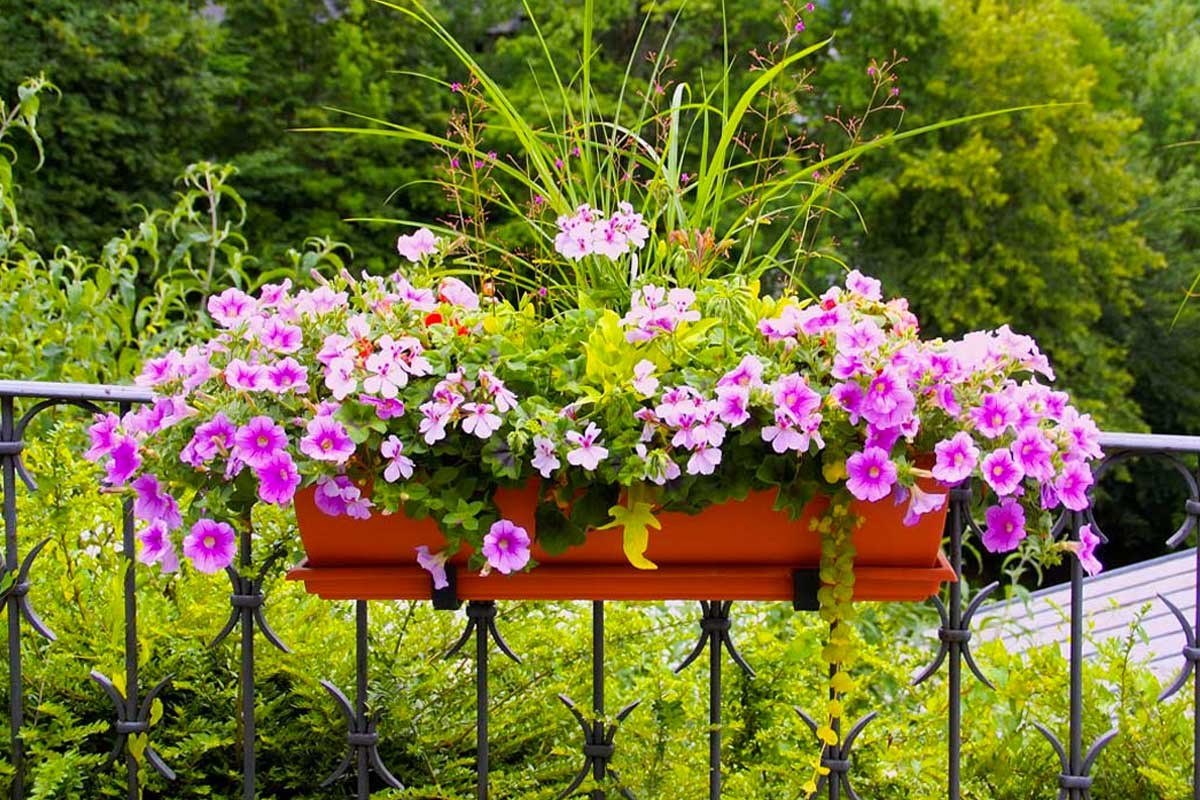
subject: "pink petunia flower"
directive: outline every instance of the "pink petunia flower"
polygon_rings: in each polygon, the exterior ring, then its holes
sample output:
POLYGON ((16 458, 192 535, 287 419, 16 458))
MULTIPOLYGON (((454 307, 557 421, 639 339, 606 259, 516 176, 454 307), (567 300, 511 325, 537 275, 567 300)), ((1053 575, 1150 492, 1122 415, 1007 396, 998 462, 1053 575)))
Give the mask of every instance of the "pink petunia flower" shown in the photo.
POLYGON ((936 460, 932 472, 935 478, 948 485, 956 485, 970 476, 978 462, 980 453, 969 434, 964 431, 960 431, 951 438, 935 445, 936 460))
POLYGON ((449 585, 446 570, 446 564, 449 559, 449 554, 445 551, 434 554, 430 553, 428 546, 422 545, 416 548, 418 565, 430 573, 435 589, 446 589, 449 585))
POLYGON ((267 377, 266 368, 259 364, 251 364, 242 359, 232 359, 228 364, 224 372, 226 382, 231 388, 243 391, 259 391, 267 388, 267 377))
POLYGON ((342 423, 328 416, 319 416, 309 421, 306 426, 306 434, 300 441, 299 447, 301 452, 315 460, 343 464, 352 456, 355 450, 355 445, 342 423))
POLYGON ((264 347, 275 352, 287 354, 294 353, 300 349, 303 340, 301 328, 289 324, 279 317, 273 317, 266 321, 258 332, 258 338, 264 347))
POLYGON ((289 356, 267 367, 266 374, 266 387, 268 391, 277 394, 283 394, 290 391, 305 393, 310 389, 307 380, 307 369, 299 363, 296 359, 289 356))
POLYGON ((477 294, 467 284, 456 278, 448 277, 441 280, 438 289, 438 296, 442 301, 467 310, 475 310, 479 308, 479 302, 477 294))
POLYGON ((300 475, 291 455, 285 450, 279 450, 254 468, 255 474, 259 482, 258 489, 258 497, 264 502, 280 506, 284 506, 291 502, 300 483, 300 475))
POLYGON ((1087 508, 1089 504, 1087 493, 1093 482, 1093 474, 1084 461, 1068 461, 1052 484, 1058 498, 1067 509, 1075 511, 1081 511, 1087 508))
POLYGON ((130 484, 136 494, 133 511, 136 518, 152 523, 158 521, 163 523, 168 530, 175 530, 183 524, 176 499, 162 489, 156 475, 147 473, 138 477, 130 484))
POLYGON ((1079 528, 1079 541, 1076 546, 1076 553, 1085 572, 1092 577, 1103 571, 1103 566, 1096 556, 1095 551, 1101 542, 1100 538, 1092 529, 1091 524, 1085 524, 1079 528))
POLYGON ((92 462, 96 462, 111 452, 119 437, 118 431, 120 424, 120 418, 114 413, 101 414, 96 415, 96 422, 88 428, 90 447, 84 454, 85 459, 92 462))
POLYGON ((991 553, 1012 551, 1026 536, 1025 524, 1026 520, 1023 508, 1013 498, 1005 498, 1000 505, 989 507, 985 513, 986 527, 982 540, 984 547, 991 553))
POLYGON ((198 571, 208 574, 213 574, 227 567, 233 560, 236 550, 236 534, 229 524, 208 519, 200 519, 193 526, 183 541, 183 553, 198 571))
POLYGON ((493 524, 484 538, 481 553, 487 560, 488 565, 506 575, 524 568, 530 560, 530 538, 525 529, 504 518, 493 524))
POLYGON ((147 565, 160 564, 161 574, 168 574, 178 571, 180 562, 172 539, 166 526, 162 520, 157 520, 137 533, 137 538, 141 545, 137 557, 138 561, 147 565))
POLYGON ((106 470, 105 482, 114 487, 124 486, 141 465, 141 458, 137 441, 126 434, 115 439, 113 445, 108 454, 110 458, 106 470))
POLYGON ((256 302, 249 295, 235 288, 229 288, 220 294, 209 298, 207 306, 209 313, 218 324, 225 328, 234 328, 254 313, 256 309, 256 302))
POLYGON ((888 495, 896 481, 898 472, 895 464, 889 459, 887 451, 877 447, 872 447, 848 457, 846 464, 847 477, 847 489, 858 499, 873 502, 880 500, 888 495))
POLYGON ((989 453, 982 461, 981 470, 984 479, 999 497, 1003 497, 1013 494, 1017 489, 1024 476, 1020 467, 1006 448, 989 453))
POLYGON ((279 451, 287 447, 288 439, 285 431, 268 416, 261 415, 252 418, 248 423, 239 428, 233 438, 234 444, 233 454, 248 466, 256 467, 267 461, 279 451))
POLYGON ((439 239, 427 228, 422 227, 412 234, 399 236, 397 240, 397 250, 400 255, 413 263, 418 263, 426 256, 437 252, 439 239))

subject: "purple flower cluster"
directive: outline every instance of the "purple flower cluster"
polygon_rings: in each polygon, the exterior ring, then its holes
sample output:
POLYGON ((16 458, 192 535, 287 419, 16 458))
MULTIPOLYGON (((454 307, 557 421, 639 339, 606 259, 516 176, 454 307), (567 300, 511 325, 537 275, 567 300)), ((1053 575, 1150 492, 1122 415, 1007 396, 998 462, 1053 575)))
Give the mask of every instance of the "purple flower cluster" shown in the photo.
POLYGON ((572 216, 560 216, 557 220, 559 232, 555 239, 555 248, 558 253, 571 260, 578 261, 588 255, 595 254, 614 260, 643 247, 650 233, 640 213, 635 213, 630 203, 622 202, 618 204, 618 211, 608 218, 586 204, 579 206, 572 216))

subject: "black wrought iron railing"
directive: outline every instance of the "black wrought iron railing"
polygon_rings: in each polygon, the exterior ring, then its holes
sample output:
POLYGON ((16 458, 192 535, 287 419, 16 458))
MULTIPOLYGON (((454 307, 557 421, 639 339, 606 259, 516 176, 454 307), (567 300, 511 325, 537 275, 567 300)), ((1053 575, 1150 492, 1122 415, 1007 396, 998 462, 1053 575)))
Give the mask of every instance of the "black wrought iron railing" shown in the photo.
MULTIPOLYGON (((32 491, 36 485, 21 459, 33 419, 50 407, 71 405, 92 413, 114 409, 122 412, 153 399, 149 392, 133 387, 0 381, 0 473, 3 481, 4 561, 2 601, 7 613, 12 798, 26 798, 27 764, 22 734, 25 723, 22 641, 28 627, 36 637, 56 638, 37 614, 36 560, 47 540, 23 543, 16 498, 22 483, 32 491), (28 548, 23 561, 19 556, 22 543, 28 548)), ((170 781, 175 775, 154 749, 150 718, 154 700, 170 688, 165 677, 143 692, 143 676, 139 674, 138 600, 135 576, 136 545, 131 501, 125 501, 121 534, 126 570, 124 576, 124 677, 119 683, 96 671, 90 676, 114 703, 114 755, 124 754, 129 800, 139 799, 140 771, 149 767, 170 781), (127 746, 129 737, 147 735, 142 760, 127 746)), ((960 798, 964 677, 990 685, 970 650, 972 618, 997 585, 993 584, 968 597, 960 581, 949 586, 947 601, 934 600, 940 619, 938 652, 913 683, 922 683, 944 668, 947 672, 946 797, 960 798)), ((1046 786, 1065 800, 1089 799, 1093 767, 1107 744, 1120 734, 1114 728, 1090 743, 1084 740, 1083 710, 1084 576, 1079 559, 1070 559, 1069 714, 1065 740, 1045 725, 1036 725, 1060 760, 1060 773, 1046 776, 1046 786)), ((240 627, 240 690, 243 733, 242 797, 256 797, 255 634, 260 632, 272 646, 287 651, 267 623, 261 579, 243 575, 251 565, 249 533, 242 533, 238 566, 227 569, 233 587, 229 620, 211 644, 216 645, 240 627)), ((379 757, 377 721, 368 711, 368 603, 355 602, 355 696, 353 701, 331 682, 321 682, 346 718, 346 756, 321 785, 327 786, 355 769, 358 798, 370 797, 370 773, 387 786, 401 786, 379 757)), ((617 727, 638 704, 629 704, 606 723, 605 602, 592 603, 592 714, 586 714, 565 694, 559 697, 582 729, 582 761, 578 772, 558 797, 571 797, 590 775, 600 782, 611 776, 617 727)), ((726 654, 745 674, 754 675, 731 638, 732 602, 716 599, 701 604, 700 639, 675 672, 681 672, 707 651, 710 659, 708 695, 709 798, 716 800, 722 793, 722 668, 726 654)), ((1106 433, 1101 440, 1107 456, 1095 469, 1099 476, 1126 460, 1147 456, 1165 461, 1180 475, 1187 493, 1184 523, 1166 542, 1175 548, 1195 530, 1200 511, 1200 437, 1106 433)), ((495 602, 471 601, 466 608, 467 627, 450 653, 456 653, 474 639, 475 651, 477 798, 489 799, 489 656, 493 645, 505 656, 519 662, 497 628, 495 602)), ((836 746, 826 746, 822 760, 828 771, 815 796, 857 800, 851 777, 851 749, 858 735, 879 712, 872 712, 855 721, 836 746)), ((1163 692, 1163 699, 1193 684, 1193 714, 1200 706, 1200 645, 1200 584, 1196 580, 1196 618, 1189 621, 1176 606, 1163 599, 1185 630, 1179 677, 1163 692)), ((951 490, 945 538, 954 571, 962 575, 964 532, 980 530, 972 517, 972 487, 962 485, 951 490)), ((1058 521, 1059 531, 1077 542, 1081 525, 1096 523, 1091 510, 1064 513, 1058 521)), ((1200 800, 1200 720, 1194 722, 1193 797, 1200 800)), ((800 709, 796 709, 815 734, 818 725, 800 709)), ((590 800, 605 798, 605 790, 591 789, 590 800)), ((621 796, 633 799, 631 790, 620 789, 621 796)), ((1200 555, 1194 571, 1200 577, 1200 555)))

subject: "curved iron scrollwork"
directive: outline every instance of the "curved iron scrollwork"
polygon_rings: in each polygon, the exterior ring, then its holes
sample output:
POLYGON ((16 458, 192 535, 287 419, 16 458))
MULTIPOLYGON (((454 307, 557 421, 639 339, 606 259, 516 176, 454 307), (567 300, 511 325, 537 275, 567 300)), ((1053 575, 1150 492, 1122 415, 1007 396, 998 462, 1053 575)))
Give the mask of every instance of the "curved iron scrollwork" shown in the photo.
MULTIPOLYGON (((831 796, 836 797, 842 790, 850 800, 860 800, 849 780, 849 774, 851 767, 851 751, 854 742, 870 722, 877 717, 878 712, 870 712, 859 719, 837 745, 824 745, 821 758, 821 765, 829 770, 828 774, 819 776, 815 790, 809 798, 814 798, 820 795, 823 789, 829 786, 831 796)), ((795 710, 816 737, 819 729, 818 723, 800 708, 795 706, 795 710)))

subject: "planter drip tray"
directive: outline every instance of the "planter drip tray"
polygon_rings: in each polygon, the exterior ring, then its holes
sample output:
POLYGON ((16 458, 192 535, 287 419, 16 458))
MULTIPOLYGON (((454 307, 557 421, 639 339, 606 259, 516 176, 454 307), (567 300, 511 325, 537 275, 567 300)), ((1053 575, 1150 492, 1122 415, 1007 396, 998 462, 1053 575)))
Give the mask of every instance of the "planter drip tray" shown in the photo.
MULTIPOLYGON (((699 600, 791 601, 795 599, 794 571, 806 568, 777 565, 721 566, 671 564, 647 572, 624 565, 562 564, 542 564, 535 571, 507 576, 496 573, 485 577, 460 569, 457 574, 456 593, 459 600, 612 600, 616 601, 699 600)), ((307 591, 329 600, 430 600, 433 586, 429 573, 414 563, 401 565, 309 566, 307 559, 288 573, 287 579, 304 582, 307 591)), ((956 580, 954 572, 944 554, 938 550, 935 564, 924 569, 907 566, 855 566, 855 599, 865 601, 921 601, 935 594, 942 583, 956 580)))

